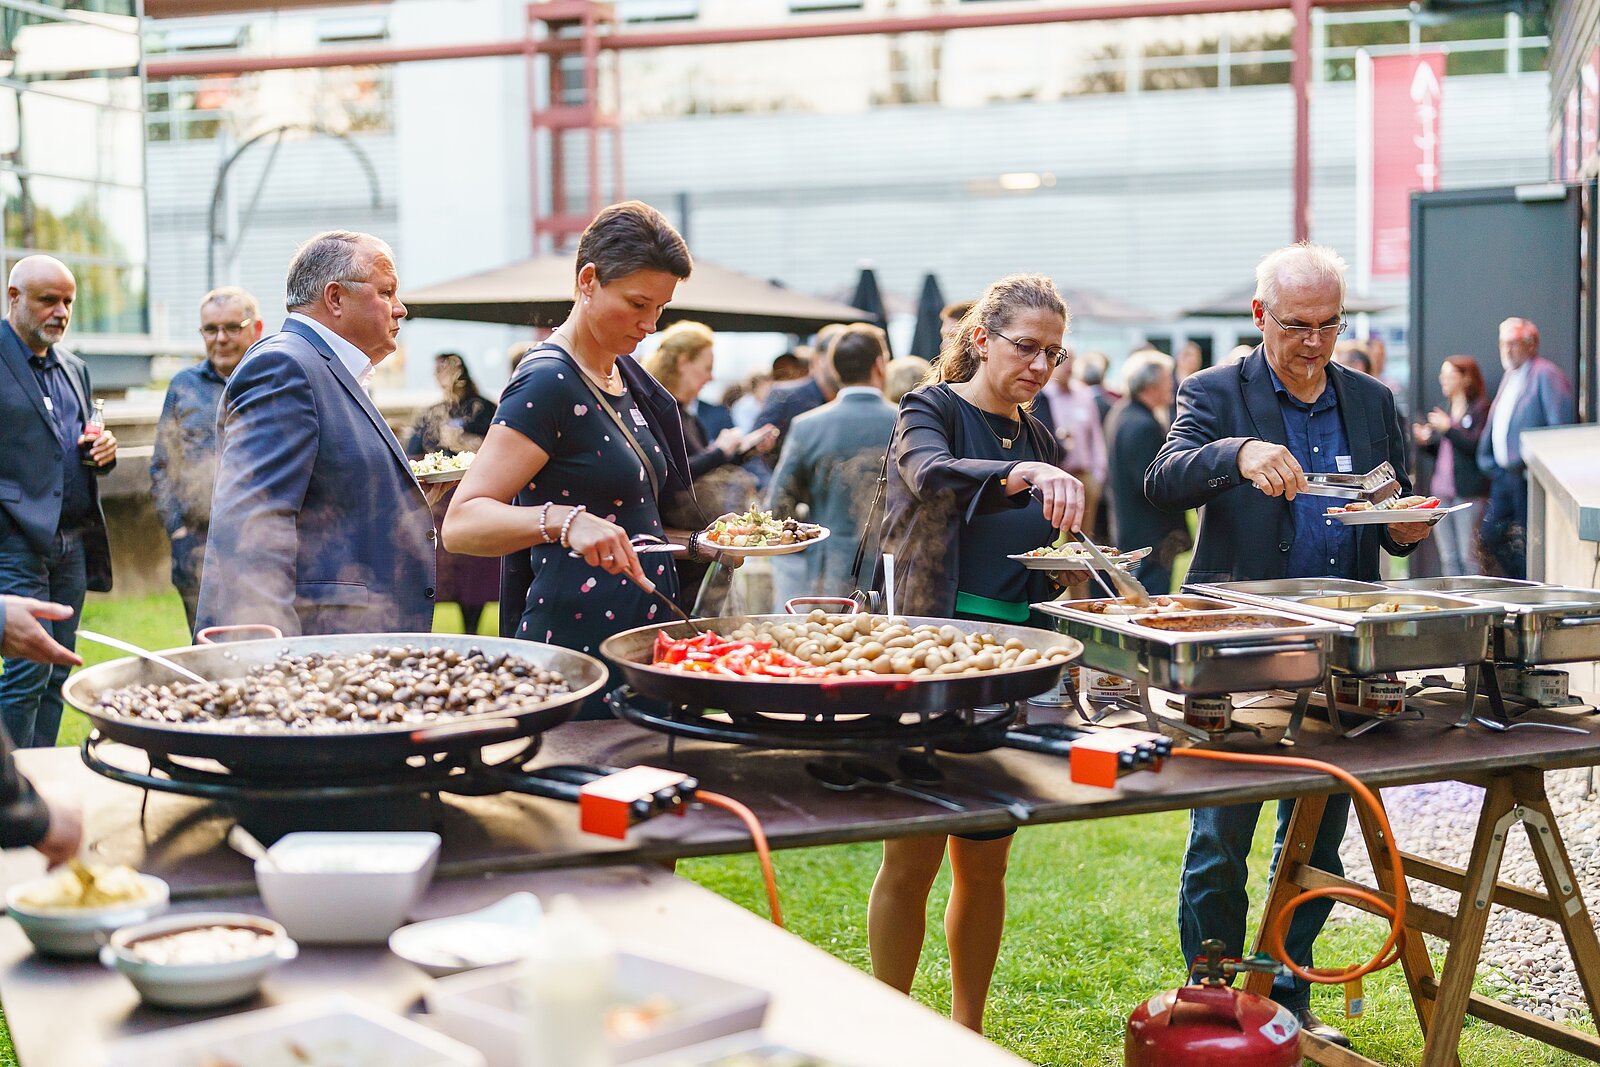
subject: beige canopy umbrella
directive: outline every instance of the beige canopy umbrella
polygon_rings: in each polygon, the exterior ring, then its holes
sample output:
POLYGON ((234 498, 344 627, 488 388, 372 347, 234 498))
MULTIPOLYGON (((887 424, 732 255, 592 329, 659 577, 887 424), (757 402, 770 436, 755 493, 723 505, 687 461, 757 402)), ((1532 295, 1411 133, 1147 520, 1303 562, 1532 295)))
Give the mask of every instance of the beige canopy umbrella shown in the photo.
MULTIPOLYGON (((567 253, 537 257, 492 270, 402 294, 411 316, 529 326, 556 326, 565 318, 572 304, 575 274, 574 255, 567 253)), ((699 321, 714 329, 727 331, 809 333, 829 323, 867 321, 872 316, 854 307, 796 292, 697 258, 691 277, 682 284, 662 317, 662 324, 683 319, 699 321)))

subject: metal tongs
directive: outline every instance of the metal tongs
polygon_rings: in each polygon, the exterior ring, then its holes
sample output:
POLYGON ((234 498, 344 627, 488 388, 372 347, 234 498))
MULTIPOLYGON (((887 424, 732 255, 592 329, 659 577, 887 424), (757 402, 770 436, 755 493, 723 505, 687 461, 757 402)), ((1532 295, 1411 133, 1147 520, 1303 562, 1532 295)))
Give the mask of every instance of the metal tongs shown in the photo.
POLYGON ((1125 571, 1110 561, 1093 541, 1092 537, 1081 531, 1076 531, 1076 535, 1098 565, 1096 575, 1101 569, 1109 576, 1111 584, 1115 587, 1116 595, 1137 606, 1148 606, 1151 602, 1148 592, 1140 583, 1125 571))
POLYGON ((1309 487, 1302 491, 1308 495, 1358 501, 1366 501, 1374 505, 1400 495, 1401 487, 1391 463, 1385 462, 1363 475, 1336 473, 1309 473, 1305 475, 1309 487))

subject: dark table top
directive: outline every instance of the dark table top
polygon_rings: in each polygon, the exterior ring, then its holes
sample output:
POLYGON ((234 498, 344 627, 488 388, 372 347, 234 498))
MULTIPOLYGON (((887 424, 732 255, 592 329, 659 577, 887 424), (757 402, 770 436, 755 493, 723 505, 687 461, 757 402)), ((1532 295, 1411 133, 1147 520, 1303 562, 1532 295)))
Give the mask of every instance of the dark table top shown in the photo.
MULTIPOLYGON (((1296 748, 1277 746, 1287 712, 1263 704, 1237 712, 1236 720, 1264 725, 1262 738, 1232 733, 1225 747, 1230 751, 1315 757, 1344 767, 1373 787, 1477 776, 1514 765, 1552 768, 1600 764, 1600 718, 1560 718, 1561 722, 1585 727, 1584 735, 1531 729, 1496 734, 1481 727, 1454 728, 1460 698, 1445 694, 1439 700, 1413 699, 1425 719, 1385 723, 1356 739, 1339 738, 1327 723, 1309 715, 1296 748)), ((750 843, 742 824, 721 811, 697 810, 684 817, 659 817, 634 828, 623 842, 579 832, 575 804, 504 793, 486 797, 446 796, 429 817, 444 838, 440 875, 449 879, 488 872, 660 861, 680 857, 749 851, 750 843)), ((878 792, 835 793, 822 788, 803 768, 816 755, 679 740, 671 766, 697 776, 704 787, 739 799, 756 811, 775 849, 925 834, 984 831, 1022 824, 997 803, 973 796, 970 811, 956 814, 915 799, 878 792)), ((93 774, 71 750, 31 750, 18 754, 21 767, 39 787, 80 799, 94 853, 108 862, 128 863, 170 881, 175 900, 254 893, 252 867, 223 843, 232 816, 214 803, 152 792, 141 828, 141 791, 93 774)), ((975 755, 940 755, 948 792, 962 798, 964 783, 1014 794, 1034 808, 1027 825, 1273 799, 1326 791, 1330 778, 1308 771, 1171 759, 1159 773, 1144 771, 1123 777, 1114 790, 1073 784, 1066 759, 1010 749, 975 755)), ((624 722, 570 722, 550 733, 539 763, 668 764, 666 738, 624 722)), ((124 749, 120 755, 136 765, 143 756, 124 749)))

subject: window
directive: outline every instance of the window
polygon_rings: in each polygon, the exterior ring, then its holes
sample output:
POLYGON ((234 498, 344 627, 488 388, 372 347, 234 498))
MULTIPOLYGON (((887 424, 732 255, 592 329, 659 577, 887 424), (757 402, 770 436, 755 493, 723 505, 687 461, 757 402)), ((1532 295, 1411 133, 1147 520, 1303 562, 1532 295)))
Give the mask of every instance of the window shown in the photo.
POLYGON ((789 11, 793 14, 804 14, 828 12, 860 11, 863 7, 863 0, 788 0, 789 11))
POLYGON ((389 36, 387 19, 382 16, 367 16, 320 20, 317 26, 318 41, 323 44, 345 44, 386 40, 389 36))
POLYGON ((616 12, 624 23, 658 23, 692 21, 698 17, 700 0, 616 0, 616 12))

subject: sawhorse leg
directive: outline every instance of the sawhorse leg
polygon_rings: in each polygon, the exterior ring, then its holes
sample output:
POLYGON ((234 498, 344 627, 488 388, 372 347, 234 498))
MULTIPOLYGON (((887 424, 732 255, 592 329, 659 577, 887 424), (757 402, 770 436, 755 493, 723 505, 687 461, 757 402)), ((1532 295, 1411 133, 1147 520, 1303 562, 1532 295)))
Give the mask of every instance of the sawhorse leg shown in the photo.
MULTIPOLYGON (((1556 1048, 1600 1063, 1600 1039, 1472 992, 1491 907, 1496 904, 1553 920, 1564 935, 1592 1014, 1600 1018, 1600 948, 1545 792, 1542 771, 1520 768, 1495 774, 1484 783, 1486 791, 1472 850, 1465 871, 1419 856, 1403 854, 1407 876, 1459 892, 1461 898, 1455 916, 1409 902, 1401 960, 1415 1008, 1425 1036, 1421 1067, 1459 1067, 1457 1049, 1467 1013, 1556 1048), (1519 822, 1528 834, 1547 892, 1541 893, 1498 881, 1509 830, 1519 822), (1422 939, 1423 932, 1450 942, 1441 977, 1436 979, 1422 939)), ((1266 915, 1303 889, 1333 885, 1373 890, 1305 864, 1326 800, 1312 796, 1297 802, 1268 901, 1266 915)), ((1376 818, 1357 808, 1382 898, 1393 900, 1394 878, 1376 818)), ((1377 1062, 1305 1035, 1301 1049, 1308 1060, 1331 1067, 1378 1067, 1377 1062)), ((1246 987, 1265 996, 1270 990, 1270 976, 1252 974, 1246 987)))

